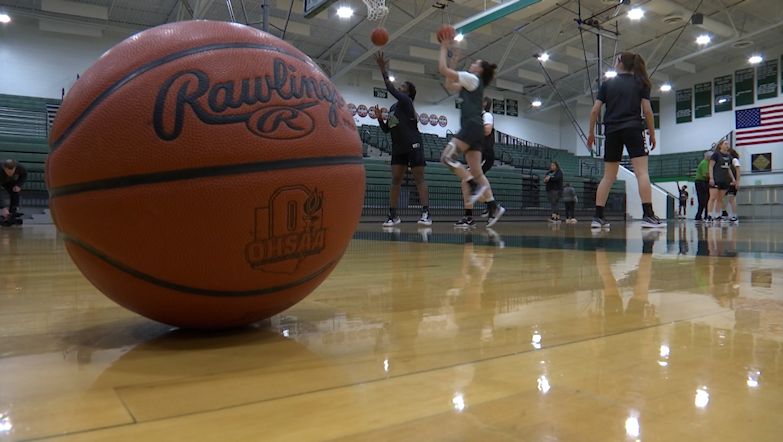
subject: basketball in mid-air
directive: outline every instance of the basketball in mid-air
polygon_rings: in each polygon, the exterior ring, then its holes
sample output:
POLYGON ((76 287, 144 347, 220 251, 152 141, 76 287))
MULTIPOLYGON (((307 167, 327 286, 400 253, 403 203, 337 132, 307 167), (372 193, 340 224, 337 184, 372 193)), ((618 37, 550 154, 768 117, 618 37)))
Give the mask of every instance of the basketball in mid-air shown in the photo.
POLYGON ((383 46, 387 44, 389 39, 389 35, 387 29, 380 27, 375 29, 374 29, 371 35, 371 40, 374 45, 379 46, 383 46))
POLYGON ((361 213, 365 178, 361 142, 346 103, 331 81, 309 57, 283 40, 245 25, 213 21, 187 21, 158 26, 135 35, 113 47, 83 74, 66 96, 52 128, 46 174, 53 217, 75 264, 98 289, 122 306, 155 320, 183 327, 211 329, 244 325, 273 315, 299 302, 320 284, 336 266, 351 239, 361 213))

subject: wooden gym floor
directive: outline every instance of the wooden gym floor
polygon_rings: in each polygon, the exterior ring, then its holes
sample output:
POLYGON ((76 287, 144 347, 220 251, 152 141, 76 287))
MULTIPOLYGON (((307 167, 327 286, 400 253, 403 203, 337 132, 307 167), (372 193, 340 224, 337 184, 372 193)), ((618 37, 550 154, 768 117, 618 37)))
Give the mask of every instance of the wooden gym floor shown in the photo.
POLYGON ((500 223, 492 236, 482 226, 470 233, 456 232, 446 221, 424 230, 409 222, 385 231, 376 223, 362 224, 338 268, 322 286, 294 308, 253 327, 215 334, 182 331, 141 318, 119 307, 97 292, 73 266, 52 225, 0 229, 0 440, 46 439, 84 441, 220 440, 483 441, 780 441, 783 427, 783 231, 774 224, 755 223, 709 228, 674 221, 660 233, 643 233, 637 224, 615 224, 610 232, 593 234, 585 224, 551 226, 541 223, 500 223))

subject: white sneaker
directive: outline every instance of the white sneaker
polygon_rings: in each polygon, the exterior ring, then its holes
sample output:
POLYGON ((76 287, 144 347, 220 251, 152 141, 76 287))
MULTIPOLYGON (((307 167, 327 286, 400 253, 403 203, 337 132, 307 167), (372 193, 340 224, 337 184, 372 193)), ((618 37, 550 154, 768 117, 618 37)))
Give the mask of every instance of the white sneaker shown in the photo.
POLYGON ((396 225, 401 223, 401 221, 399 217, 394 217, 393 219, 390 215, 387 220, 383 223, 383 227, 392 227, 396 225))
POLYGON ((657 216, 653 215, 651 216, 644 216, 642 220, 641 226, 644 228, 665 228, 666 224, 661 221, 657 216))
POLYGON ((487 225, 486 227, 490 227, 497 223, 498 220, 502 217, 506 210, 502 205, 497 205, 496 209, 494 214, 488 218, 487 225))
POLYGON ((423 211, 419 220, 418 219, 418 224, 423 225, 429 226, 432 225, 432 220, 429 215, 429 211, 423 211))

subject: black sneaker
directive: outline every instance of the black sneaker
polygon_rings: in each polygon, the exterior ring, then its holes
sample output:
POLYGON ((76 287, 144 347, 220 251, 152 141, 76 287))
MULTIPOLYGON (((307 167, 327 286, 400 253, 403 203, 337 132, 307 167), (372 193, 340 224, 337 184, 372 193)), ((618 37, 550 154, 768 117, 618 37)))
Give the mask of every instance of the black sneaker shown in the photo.
POLYGON ((475 222, 472 217, 463 217, 463 218, 456 222, 454 225, 455 228, 472 228, 475 226, 475 222))
POLYGON ((606 220, 603 218, 594 217, 592 220, 591 224, 591 228, 596 229, 602 229, 606 228, 606 229, 610 228, 610 223, 606 220))
POLYGON ((480 217, 485 218, 487 218, 489 215, 489 211, 490 210, 486 209, 480 214, 480 217))
POLYGON ((657 216, 653 215, 644 216, 642 220, 642 228, 662 228, 666 226, 657 216))

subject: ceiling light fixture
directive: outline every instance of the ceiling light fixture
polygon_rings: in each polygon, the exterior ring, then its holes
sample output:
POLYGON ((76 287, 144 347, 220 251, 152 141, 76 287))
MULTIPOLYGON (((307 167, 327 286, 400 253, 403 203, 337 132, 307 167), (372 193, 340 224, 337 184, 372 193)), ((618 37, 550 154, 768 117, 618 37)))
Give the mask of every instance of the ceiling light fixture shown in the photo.
POLYGON ((617 72, 613 70, 609 70, 605 72, 605 77, 608 79, 614 78, 617 76, 617 72))
POLYGON ((634 20, 641 20, 644 16, 645 13, 643 9, 637 7, 628 11, 627 15, 629 19, 634 20))
POLYGON ((548 53, 543 53, 539 55, 538 54, 537 59, 542 62, 545 62, 550 59, 548 53))
POLYGON ((754 55, 750 57, 749 56, 748 62, 752 64, 758 64, 762 62, 763 61, 763 57, 759 55, 754 55))
POLYGON ((711 38, 709 35, 703 34, 699 36, 698 36, 696 40, 696 43, 703 46, 708 44, 711 42, 711 38))
POLYGON ((532 101, 531 106, 534 107, 540 107, 542 106, 542 102, 540 99, 536 99, 532 101))
POLYGON ((454 39, 456 42, 460 42, 463 41, 464 37, 464 34, 460 33, 455 35, 454 39))
POLYGON ((346 19, 352 17, 354 13, 354 10, 350 7, 346 6, 342 6, 337 9, 337 15, 339 18, 346 19))
POLYGON ((11 17, 7 14, 4 13, 0 14, 0 23, 5 24, 10 23, 11 21, 11 17))
POLYGON ((670 84, 666 83, 660 86, 660 91, 663 92, 668 92, 672 90, 672 86, 670 84))

